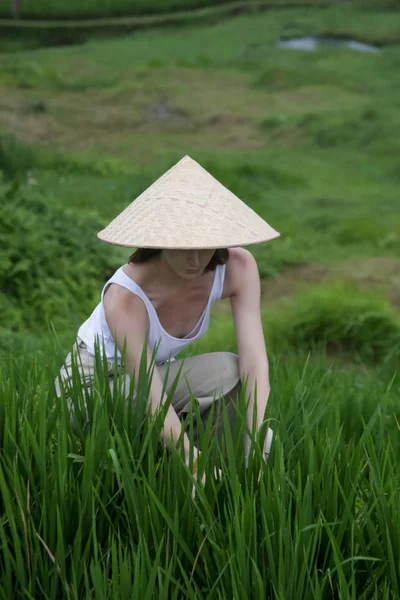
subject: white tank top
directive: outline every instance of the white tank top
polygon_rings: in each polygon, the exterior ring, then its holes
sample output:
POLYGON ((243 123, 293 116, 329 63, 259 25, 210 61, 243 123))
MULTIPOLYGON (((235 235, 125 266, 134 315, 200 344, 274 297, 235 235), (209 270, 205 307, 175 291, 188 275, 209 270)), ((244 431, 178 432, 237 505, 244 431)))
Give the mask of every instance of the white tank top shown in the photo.
MULTIPOLYGON (((159 344, 155 358, 156 364, 161 364, 177 355, 181 350, 194 341, 205 335, 209 325, 211 306, 222 297, 225 273, 225 265, 217 265, 215 272, 213 284, 207 304, 198 322, 190 333, 183 338, 176 338, 165 331, 161 324, 156 311, 149 299, 140 286, 127 276, 121 266, 106 283, 101 293, 101 300, 91 315, 81 326, 78 331, 78 337, 86 344, 88 352, 93 355, 95 354, 95 341, 98 339, 101 351, 104 342, 104 345, 107 359, 113 361, 115 357, 115 343, 106 320, 103 302, 104 294, 107 288, 111 283, 115 283, 127 289, 142 299, 146 307, 149 319, 148 341, 151 351, 159 344)), ((121 353, 117 348, 117 359, 119 365, 121 360, 121 353)))

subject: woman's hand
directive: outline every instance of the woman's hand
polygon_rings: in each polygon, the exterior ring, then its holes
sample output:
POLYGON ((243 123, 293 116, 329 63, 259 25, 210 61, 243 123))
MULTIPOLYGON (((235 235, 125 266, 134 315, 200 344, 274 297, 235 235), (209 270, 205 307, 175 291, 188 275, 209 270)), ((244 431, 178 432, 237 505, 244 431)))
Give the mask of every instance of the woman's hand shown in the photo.
MULTIPOLYGON (((198 463, 200 459, 200 452, 195 447, 193 450, 193 460, 191 465, 191 453, 188 451, 185 452, 185 464, 191 471, 195 481, 198 481, 198 463)), ((222 470, 216 467, 214 469, 214 476, 219 482, 222 477, 222 470)), ((202 485, 204 486, 206 481, 206 476, 204 472, 203 472, 201 480, 202 485)), ((195 497, 196 490, 196 486, 193 484, 192 491, 192 497, 195 497)))
POLYGON ((270 428, 268 428, 266 437, 264 445, 264 449, 263 456, 265 462, 267 462, 269 457, 271 445, 272 445, 273 435, 273 430, 270 428))

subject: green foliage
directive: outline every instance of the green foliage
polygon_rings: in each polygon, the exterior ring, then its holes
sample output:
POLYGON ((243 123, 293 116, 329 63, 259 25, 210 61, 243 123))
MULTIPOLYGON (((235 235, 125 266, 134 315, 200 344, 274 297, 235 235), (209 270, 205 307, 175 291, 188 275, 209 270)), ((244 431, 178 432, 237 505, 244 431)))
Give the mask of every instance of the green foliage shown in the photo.
POLYGON ((367 240, 375 243, 377 247, 383 249, 388 248, 396 254, 400 252, 400 219, 393 218, 390 230, 379 214, 374 217, 373 215, 360 215, 344 221, 336 226, 336 231, 334 231, 335 238, 339 244, 346 246, 354 247, 363 243, 367 240))
POLYGON ((0 327, 8 327, 12 332, 23 326, 38 330, 42 329, 48 319, 65 325, 80 318, 92 308, 94 299, 99 292, 99 285, 113 273, 115 256, 109 248, 99 243, 95 233, 102 227, 96 215, 81 216, 57 206, 52 198, 28 193, 22 188, 12 191, 9 185, 0 182, 0 241, 2 249, 0 264, 0 282, 2 309, 0 313, 0 327))
MULTIPOLYGON (((358 291, 353 284, 341 282, 329 285, 319 285, 295 294, 279 306, 262 311, 262 319, 268 350, 272 354, 294 349, 304 352, 318 350, 348 361, 374 363, 395 361, 400 355, 400 319, 396 312, 380 297, 358 291)), ((212 323, 210 335, 194 344, 191 352, 195 353, 211 351, 237 351, 234 328, 230 318, 219 316, 212 323)))
POLYGON ((0 130, 0 174, 3 173, 4 177, 11 181, 17 182, 25 179, 27 173, 32 167, 34 163, 34 157, 32 149, 20 143, 16 140, 15 136, 2 134, 0 130))
MULTIPOLYGON (((398 254, 400 238, 397 185, 398 140, 392 133, 398 125, 396 74, 400 65, 397 47, 388 48, 378 55, 360 56, 350 52, 294 53, 275 49, 275 40, 290 22, 299 34, 311 28, 315 33, 343 31, 347 35, 358 34, 367 39, 378 32, 383 40, 395 39, 396 33, 391 12, 374 12, 374 27, 367 12, 333 7, 322 11, 290 10, 242 16, 211 27, 195 27, 180 31, 151 31, 83 46, 7 56, 0 68, 6 105, 12 106, 12 94, 23 94, 27 119, 40 127, 56 122, 64 136, 28 146, 9 136, 1 135, 0 168, 13 186, 30 182, 10 199, 11 187, 1 190, 5 208, 1 219, 11 221, 14 234, 8 233, 2 276, 9 272, 9 255, 14 255, 12 270, 32 271, 28 265, 13 265, 23 250, 17 230, 27 231, 10 208, 14 203, 26 216, 25 221, 40 230, 43 217, 35 217, 39 203, 46 205, 43 222, 54 222, 81 223, 79 238, 92 240, 102 253, 113 251, 97 242, 94 233, 186 152, 190 154, 283 234, 279 240, 252 248, 262 277, 273 277, 290 267, 296 278, 296 266, 321 262, 327 269, 338 260, 345 262, 354 255, 365 258, 398 254), (149 121, 143 113, 154 94, 185 108, 185 123, 149 121), (228 92, 220 93, 220 79, 230 85, 228 92), (80 153, 60 149, 76 145, 80 153), (128 114, 125 107, 134 105, 138 96, 140 100, 128 114), (93 123, 87 109, 88 105, 96 117, 93 123), (82 103, 82 120, 75 102, 82 103)), ((91 312, 106 274, 120 264, 120 257, 98 270, 81 265, 71 251, 71 268, 65 268, 69 282, 55 276, 47 264, 57 263, 61 248, 46 241, 46 275, 44 286, 34 301, 21 273, 13 275, 12 294, 2 289, 1 302, 11 331, 18 330, 18 323, 38 329, 48 319, 61 319, 62 313, 70 331, 91 312), (72 264, 79 265, 83 281, 90 280, 88 293, 82 291, 81 279, 72 264)), ((102 263, 91 245, 80 254, 95 253, 91 265, 102 263)), ((33 256, 40 243, 32 240, 33 256)), ((50 235, 39 233, 44 240, 54 239, 50 235)), ((35 137, 35 127, 26 138, 35 137)))
MULTIPOLYGON (((257 440, 253 442, 254 453, 246 470, 242 443, 243 419, 239 417, 237 431, 232 432, 225 421, 222 452, 209 429, 199 433, 203 454, 198 469, 207 476, 205 486, 195 483, 196 496, 191 496, 194 481, 178 449, 167 455, 159 446, 160 420, 147 418, 142 398, 132 411, 120 391, 109 392, 107 370, 97 361, 95 386, 84 394, 78 385, 74 388, 75 436, 72 431, 65 397, 55 398, 52 379, 57 373, 52 355, 12 362, 1 372, 2 398, 0 409, 0 598, 9 599, 25 593, 34 598, 132 598, 146 594, 148 598, 288 598, 326 600, 351 597, 366 600, 377 596, 393 600, 399 594, 400 534, 398 514, 400 481, 398 462, 400 443, 393 411, 397 413, 398 380, 390 386, 391 371, 384 372, 384 390, 373 377, 329 368, 321 355, 313 365, 300 355, 277 356, 270 362, 273 387, 270 416, 276 439, 267 466, 262 463, 257 440), (213 473, 215 464, 222 464, 222 480, 216 480, 213 473), (86 423, 85 399, 89 418, 86 423)), ((142 370, 138 389, 148 390, 148 378, 142 370)), ((243 396, 237 408, 244 415, 243 396)), ((193 431, 189 426, 188 433, 193 442, 193 431)))
MULTIPOLYGON (((255 88, 265 88, 271 90, 278 90, 295 89, 304 85, 304 77, 303 73, 291 65, 285 65, 280 68, 272 64, 266 67, 257 77, 254 83, 255 88)), ((312 65, 309 71, 307 79, 309 85, 315 85, 332 84, 335 79, 333 75, 328 72, 324 71, 317 65, 312 65)))
MULTIPOLYGON (((69 2, 61 2, 55 6, 50 0, 39 0, 39 3, 32 0, 25 0, 22 6, 21 16, 25 18, 36 18, 53 19, 69 17, 70 18, 76 17, 80 18, 89 17, 109 17, 123 15, 137 15, 159 13, 168 13, 172 11, 185 10, 204 7, 210 5, 209 0, 134 0, 117 0, 113 2, 110 0, 86 0, 84 6, 76 0, 72 0, 69 2)), ((232 3, 232 0, 218 0, 218 4, 232 3)), ((252 0, 247 0, 250 5, 252 0)))
MULTIPOLYGON (((114 86, 117 82, 117 78, 111 74, 100 75, 92 74, 86 74, 83 76, 78 73, 76 74, 62 75, 56 67, 42 67, 37 63, 33 61, 26 64, 20 64, 17 59, 12 60, 10 56, 0 67, 0 77, 3 82, 8 85, 13 84, 22 89, 34 89, 45 84, 48 89, 71 91, 77 92, 89 89, 106 89, 114 86)), ((44 100, 36 100, 27 108, 31 113, 46 114, 48 111, 48 106, 44 100)))
POLYGON ((317 116, 310 114, 303 119, 301 125, 307 129, 308 133, 314 137, 316 143, 322 147, 329 147, 351 143, 357 143, 361 145, 371 144, 382 136, 382 128, 388 125, 387 119, 381 118, 378 112, 373 109, 368 109, 359 114, 342 119, 339 115, 317 116))
MULTIPOLYGON (((84 5, 77 0, 73 0, 60 2, 56 5, 49 0, 24 0, 21 9, 21 17, 26 18, 37 18, 48 19, 71 18, 108 17, 123 15, 137 15, 159 13, 168 13, 205 7, 209 7, 212 3, 208 0, 116 0, 112 3, 112 0, 86 0, 84 5)), ((352 4, 365 8, 384 8, 398 8, 398 0, 352 0, 352 4)), ((217 0, 213 3, 219 5, 256 5, 260 3, 251 0, 217 0)), ((300 6, 304 5, 304 0, 286 0, 284 4, 288 7, 293 6, 300 6)), ((10 6, 6 8, 0 7, 0 15, 10 16, 10 6)), ((274 4, 282 8, 282 0, 272 0, 269 5, 274 4)), ((337 0, 336 4, 345 4, 347 0, 337 0)), ((330 5, 332 0, 323 0, 323 4, 330 5)), ((321 6, 321 0, 314 0, 316 5, 321 6)))
POLYGON ((131 171, 122 161, 115 157, 93 158, 82 153, 78 154, 68 153, 62 150, 52 152, 33 147, 18 140, 14 135, 2 133, 0 132, 0 171, 6 179, 18 184, 25 182, 30 172, 35 168, 52 171, 63 175, 83 173, 103 177, 108 177, 118 175, 125 175, 131 171))
MULTIPOLYGON (((134 15, 158 13, 168 13, 172 11, 203 7, 210 4, 208 0, 168 0, 167 2, 160 0, 151 0, 150 2, 145 0, 116 0, 114 3, 109 0, 100 0, 96 2, 93 0, 86 0, 84 7, 75 0, 68 3, 59 3, 56 8, 49 0, 41 0, 35 3, 30 0, 25 0, 22 15, 26 18, 30 18, 34 17, 39 18, 92 17, 108 17, 133 14, 134 15)), ((224 4, 233 0, 218 0, 218 4, 224 4)))
POLYGON ((354 286, 341 283, 331 286, 318 286, 311 290, 307 290, 290 300, 281 312, 273 311, 273 315, 266 317, 272 339, 279 345, 279 340, 293 347, 305 349, 320 346, 337 355, 360 358, 365 361, 375 361, 390 360, 400 355, 400 321, 394 310, 378 297, 359 292, 354 286))

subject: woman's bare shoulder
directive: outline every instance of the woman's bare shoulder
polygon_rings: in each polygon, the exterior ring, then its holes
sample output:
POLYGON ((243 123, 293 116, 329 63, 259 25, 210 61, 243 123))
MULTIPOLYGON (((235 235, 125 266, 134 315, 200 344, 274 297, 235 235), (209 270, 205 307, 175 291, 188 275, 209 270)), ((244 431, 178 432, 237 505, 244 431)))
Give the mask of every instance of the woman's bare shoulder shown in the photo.
POLYGON ((224 285, 223 298, 230 298, 240 293, 241 288, 244 288, 248 286, 255 286, 259 285, 259 277, 257 264, 251 252, 243 248, 238 247, 229 249, 229 259, 226 266, 225 278, 224 285))
POLYGON ((143 301, 140 297, 134 294, 126 288, 114 283, 107 288, 103 298, 103 303, 105 316, 110 329, 115 329, 117 325, 120 328, 126 328, 133 325, 146 328, 148 327, 148 317, 147 310, 143 301))

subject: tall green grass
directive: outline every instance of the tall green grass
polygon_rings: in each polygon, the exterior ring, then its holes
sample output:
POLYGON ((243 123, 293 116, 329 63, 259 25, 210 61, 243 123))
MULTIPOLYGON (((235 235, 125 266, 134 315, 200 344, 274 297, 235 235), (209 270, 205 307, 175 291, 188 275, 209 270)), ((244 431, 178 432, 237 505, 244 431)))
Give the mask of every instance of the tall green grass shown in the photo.
MULTIPOLYGON (((202 458, 199 469, 206 474, 205 486, 194 481, 178 449, 167 455, 159 443, 160 419, 146 419, 145 400, 149 381, 143 369, 139 385, 141 399, 133 412, 118 389, 111 395, 107 383, 107 372, 98 358, 95 388, 83 391, 76 385, 73 399, 77 409, 73 434, 65 398, 56 399, 52 382, 57 369, 52 356, 42 354, 13 361, 1 368, 0 439, 0 598, 102 598, 253 598, 344 599, 397 598, 400 593, 400 523, 398 517, 400 474, 398 463, 400 438, 396 382, 388 369, 384 391, 373 378, 332 369, 321 357, 315 364, 296 353, 271 358, 272 393, 269 415, 276 436, 268 465, 263 464, 257 448, 246 470, 242 443, 243 419, 239 417, 236 431, 232 432, 225 421, 225 433, 221 450, 210 428, 201 433, 202 458), (214 479, 214 465, 222 463, 222 480, 214 479), (90 417, 86 422, 84 400, 90 417)), ((238 404, 239 414, 244 415, 244 398, 238 404)))

